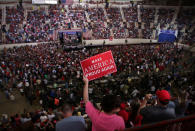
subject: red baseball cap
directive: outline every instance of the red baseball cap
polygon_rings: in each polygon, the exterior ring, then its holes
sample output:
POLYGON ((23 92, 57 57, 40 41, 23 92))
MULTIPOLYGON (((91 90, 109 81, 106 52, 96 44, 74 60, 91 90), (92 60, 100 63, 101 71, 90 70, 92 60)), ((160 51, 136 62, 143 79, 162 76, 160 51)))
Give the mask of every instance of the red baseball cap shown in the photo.
POLYGON ((171 98, 171 96, 167 90, 158 90, 157 89, 156 94, 160 101, 165 102, 169 102, 169 101, 171 98))
POLYGON ((125 109, 126 107, 125 103, 121 103, 120 105, 121 109, 125 109))

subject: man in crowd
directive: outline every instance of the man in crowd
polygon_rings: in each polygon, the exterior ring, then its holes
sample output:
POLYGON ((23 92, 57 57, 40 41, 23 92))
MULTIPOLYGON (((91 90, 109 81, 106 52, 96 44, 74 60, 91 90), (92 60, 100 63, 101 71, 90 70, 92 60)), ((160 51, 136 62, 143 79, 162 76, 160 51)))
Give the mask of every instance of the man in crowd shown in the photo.
POLYGON ((157 100, 157 105, 155 106, 151 106, 145 107, 147 103, 147 101, 153 97, 155 97, 150 94, 147 94, 143 102, 143 105, 140 107, 144 109, 141 109, 140 113, 143 117, 143 119, 142 123, 145 124, 157 122, 165 120, 172 119, 176 118, 175 110, 175 106, 174 106, 173 102, 169 101, 171 100, 171 97, 168 91, 164 90, 159 90, 156 92, 157 100))
POLYGON ((93 105, 89 100, 88 89, 88 80, 84 75, 83 80, 85 85, 84 86, 83 92, 83 96, 86 108, 86 112, 90 118, 92 122, 92 131, 109 131, 122 130, 125 128, 125 124, 123 118, 115 114, 116 113, 120 111, 120 102, 117 96, 113 95, 107 95, 103 97, 103 100, 101 104, 102 108, 104 112, 102 112, 96 109, 93 105))
POLYGON ((56 131, 85 131, 85 121, 83 117, 77 116, 72 116, 73 110, 72 112, 72 108, 70 104, 65 104, 63 110, 64 115, 64 119, 60 120, 62 121, 57 122, 56 127, 56 131))

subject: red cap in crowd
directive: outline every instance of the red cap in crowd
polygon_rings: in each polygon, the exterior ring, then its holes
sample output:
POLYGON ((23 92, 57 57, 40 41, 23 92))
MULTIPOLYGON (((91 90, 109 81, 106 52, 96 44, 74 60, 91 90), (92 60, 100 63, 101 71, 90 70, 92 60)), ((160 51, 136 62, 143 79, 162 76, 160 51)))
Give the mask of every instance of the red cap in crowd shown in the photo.
POLYGON ((125 103, 121 103, 120 107, 122 108, 120 109, 125 109, 126 107, 125 103))
POLYGON ((158 90, 156 93, 157 96, 161 102, 168 102, 171 98, 171 97, 168 91, 164 90, 158 90))

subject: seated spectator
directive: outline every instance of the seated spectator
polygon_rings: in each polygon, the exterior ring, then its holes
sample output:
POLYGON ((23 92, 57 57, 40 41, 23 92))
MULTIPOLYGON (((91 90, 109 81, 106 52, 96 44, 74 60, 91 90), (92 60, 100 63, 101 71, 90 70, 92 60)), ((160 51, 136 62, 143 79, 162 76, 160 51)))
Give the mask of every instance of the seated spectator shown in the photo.
POLYGON ((147 94, 142 104, 144 104, 140 107, 144 109, 141 109, 140 113, 143 117, 143 124, 146 124, 153 123, 165 120, 172 119, 176 118, 175 109, 174 105, 173 107, 170 101, 171 99, 171 97, 168 91, 164 90, 159 91, 159 89, 156 93, 157 99, 157 105, 155 106, 151 106, 145 107, 147 103, 147 101, 151 99, 152 97, 152 95, 151 94, 147 94), (144 107, 146 108, 143 108, 144 107))
POLYGON ((109 131, 122 130, 125 128, 125 124, 123 119, 121 119, 123 118, 114 114, 120 111, 120 103, 118 97, 114 95, 107 95, 103 97, 103 100, 101 104, 102 108, 104 112, 101 112, 95 108, 89 100, 88 87, 88 79, 85 77, 83 77, 83 80, 85 84, 84 86, 83 95, 84 100, 86 108, 86 112, 90 118, 92 122, 92 131, 109 131))
POLYGON ((71 105, 67 104, 65 104, 63 108, 64 117, 65 118, 56 123, 56 131, 85 131, 85 121, 83 117, 77 116, 72 116, 72 112, 73 113, 71 105))

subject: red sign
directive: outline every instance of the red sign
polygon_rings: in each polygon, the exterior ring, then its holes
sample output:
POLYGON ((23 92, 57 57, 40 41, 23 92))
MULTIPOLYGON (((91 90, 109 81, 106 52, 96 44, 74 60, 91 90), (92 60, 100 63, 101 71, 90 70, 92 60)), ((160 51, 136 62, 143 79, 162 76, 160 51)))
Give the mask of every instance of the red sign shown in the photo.
POLYGON ((117 72, 117 70, 112 53, 111 51, 107 51, 107 52, 102 53, 91 57, 80 62, 81 64, 82 69, 84 74, 88 79, 90 81, 101 77, 112 73, 117 72))

